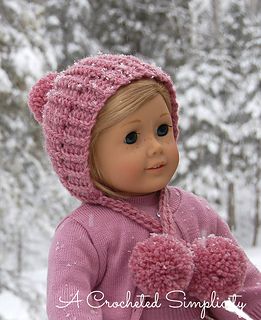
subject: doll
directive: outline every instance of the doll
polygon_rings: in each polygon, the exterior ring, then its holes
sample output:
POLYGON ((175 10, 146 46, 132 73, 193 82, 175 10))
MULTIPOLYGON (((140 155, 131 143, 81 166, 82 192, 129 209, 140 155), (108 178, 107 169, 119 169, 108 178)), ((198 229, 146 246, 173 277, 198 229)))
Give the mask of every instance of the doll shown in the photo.
POLYGON ((164 71, 133 56, 103 54, 81 60, 59 73, 49 73, 35 84, 29 93, 29 106, 35 118, 42 126, 45 139, 45 149, 61 182, 73 196, 81 201, 81 205, 62 220, 56 228, 50 249, 48 265, 47 310, 49 320, 76 319, 110 320, 203 319, 239 319, 235 314, 225 310, 224 300, 233 297, 236 305, 256 320, 261 318, 261 274, 250 262, 231 234, 227 225, 209 205, 205 200, 180 188, 167 185, 178 168, 179 158, 177 143, 178 135, 178 106, 174 87, 171 79, 164 71))

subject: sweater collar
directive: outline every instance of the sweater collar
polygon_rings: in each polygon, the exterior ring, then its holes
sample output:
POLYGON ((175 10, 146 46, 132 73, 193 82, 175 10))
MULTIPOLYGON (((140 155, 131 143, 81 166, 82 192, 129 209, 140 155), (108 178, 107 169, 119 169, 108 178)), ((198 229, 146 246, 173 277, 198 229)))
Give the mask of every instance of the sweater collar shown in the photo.
POLYGON ((138 206, 142 205, 151 206, 156 206, 158 203, 160 194, 160 190, 155 192, 144 195, 135 196, 131 196, 124 200, 126 201, 134 206, 140 207, 138 206))

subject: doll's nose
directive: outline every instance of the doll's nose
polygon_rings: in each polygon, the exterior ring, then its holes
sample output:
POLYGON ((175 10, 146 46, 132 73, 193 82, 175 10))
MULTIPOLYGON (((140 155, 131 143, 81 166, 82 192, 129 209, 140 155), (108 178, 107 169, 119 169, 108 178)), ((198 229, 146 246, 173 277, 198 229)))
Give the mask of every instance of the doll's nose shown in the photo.
POLYGON ((163 152, 163 148, 161 143, 158 139, 154 138, 150 138, 152 139, 149 139, 147 146, 147 152, 148 156, 152 156, 156 154, 161 154, 163 152))

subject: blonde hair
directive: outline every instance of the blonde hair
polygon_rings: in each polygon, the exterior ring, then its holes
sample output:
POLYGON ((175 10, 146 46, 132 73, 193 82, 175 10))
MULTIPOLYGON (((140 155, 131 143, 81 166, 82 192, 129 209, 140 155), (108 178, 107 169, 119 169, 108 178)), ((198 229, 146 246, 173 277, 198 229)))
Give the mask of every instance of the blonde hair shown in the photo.
POLYGON ((88 159, 91 177, 95 186, 106 194, 112 197, 126 198, 126 195, 122 192, 114 190, 103 181, 102 175, 99 169, 96 165, 96 160, 95 147, 100 134, 107 129, 126 118, 127 116, 136 111, 146 102, 152 99, 160 93, 164 99, 169 110, 171 113, 171 105, 169 93, 164 85, 151 79, 143 79, 141 80, 137 80, 127 85, 122 87, 112 96, 108 100, 97 116, 96 123, 92 130, 90 148, 89 159, 88 159))

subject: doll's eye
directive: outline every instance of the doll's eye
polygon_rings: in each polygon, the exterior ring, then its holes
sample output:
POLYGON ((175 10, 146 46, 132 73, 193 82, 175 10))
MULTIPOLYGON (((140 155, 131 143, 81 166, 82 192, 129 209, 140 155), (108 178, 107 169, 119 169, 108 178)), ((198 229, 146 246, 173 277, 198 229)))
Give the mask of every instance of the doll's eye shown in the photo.
POLYGON ((169 131, 169 127, 173 127, 166 124, 163 124, 159 126, 157 130, 158 137, 159 136, 163 136, 167 135, 168 131, 169 131))
POLYGON ((125 138, 125 141, 123 141, 127 144, 132 144, 136 142, 137 141, 138 133, 133 131, 134 132, 129 133, 125 138))

